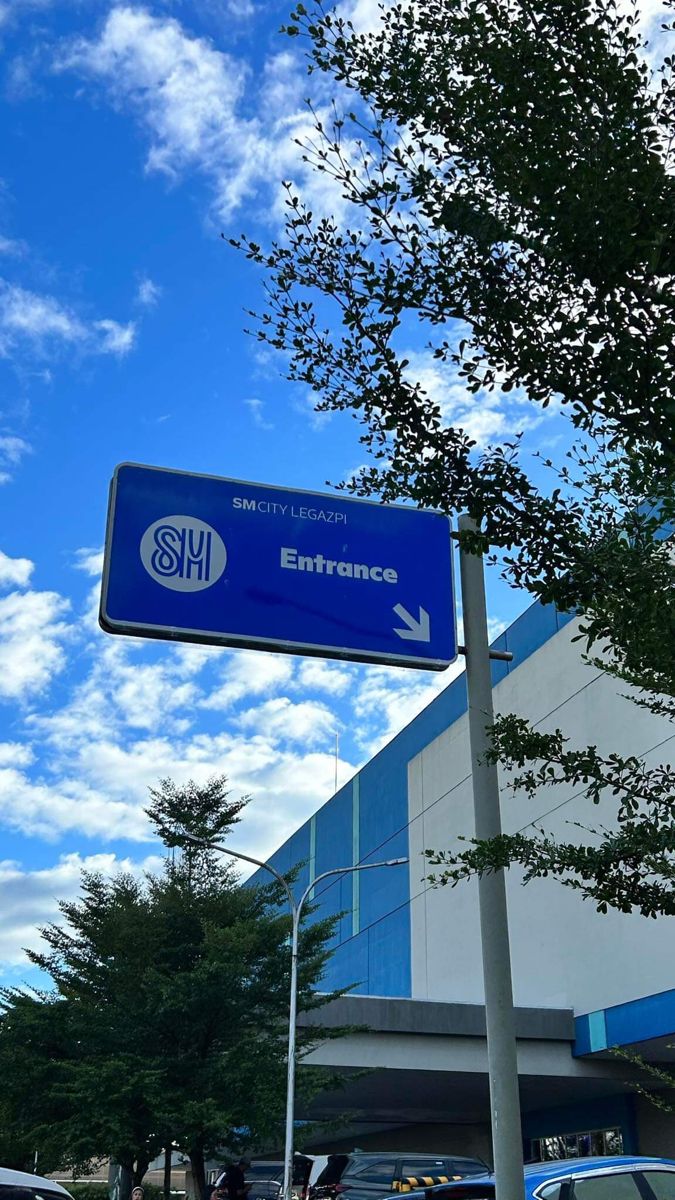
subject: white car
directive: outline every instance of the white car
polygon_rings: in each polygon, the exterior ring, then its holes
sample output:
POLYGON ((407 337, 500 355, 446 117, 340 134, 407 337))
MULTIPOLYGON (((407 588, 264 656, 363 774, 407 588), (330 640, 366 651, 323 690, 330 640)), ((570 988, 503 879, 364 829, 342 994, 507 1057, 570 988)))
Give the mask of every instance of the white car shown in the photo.
POLYGON ((69 1192, 57 1182, 35 1175, 0 1167, 0 1200, 73 1200, 69 1192))

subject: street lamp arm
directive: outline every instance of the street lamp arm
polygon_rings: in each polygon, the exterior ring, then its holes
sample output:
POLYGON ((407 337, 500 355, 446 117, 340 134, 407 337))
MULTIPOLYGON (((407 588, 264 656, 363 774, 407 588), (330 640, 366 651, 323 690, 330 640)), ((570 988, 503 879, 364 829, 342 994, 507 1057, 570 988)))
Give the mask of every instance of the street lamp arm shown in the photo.
POLYGON ((323 880, 329 877, 338 875, 355 873, 364 870, 401 865, 405 865, 409 862, 408 858, 404 857, 395 859, 370 863, 361 864, 332 869, 324 872, 317 876, 307 887, 303 893, 297 905, 298 918, 305 902, 315 887, 323 880))
POLYGON ((296 907, 293 894, 286 880, 281 873, 268 863, 257 859, 242 852, 235 851, 219 843, 194 837, 188 834, 181 834, 181 839, 201 848, 209 848, 225 854, 236 859, 247 862, 255 867, 268 871, 282 885, 292 910, 296 907))

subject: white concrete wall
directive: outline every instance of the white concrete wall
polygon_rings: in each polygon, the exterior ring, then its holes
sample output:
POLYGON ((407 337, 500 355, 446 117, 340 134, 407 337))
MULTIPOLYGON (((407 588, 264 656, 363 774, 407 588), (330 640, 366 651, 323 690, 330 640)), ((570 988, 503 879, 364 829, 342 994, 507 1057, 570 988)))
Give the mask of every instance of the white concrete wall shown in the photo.
MULTIPOLYGON (((675 987, 675 919, 662 917, 655 921, 633 914, 598 914, 593 905, 553 879, 536 880, 523 888, 519 872, 507 873, 515 1001, 517 1005, 570 1007, 582 1013, 675 987)), ((467 719, 465 715, 409 763, 409 799, 413 998, 483 1003, 483 995, 476 882, 432 890, 423 879, 431 870, 422 855, 423 849, 456 847, 458 835, 472 836, 473 822, 467 719)), ((635 753, 654 763, 670 761, 674 746, 672 725, 622 698, 620 685, 581 662, 578 643, 571 643, 577 624, 572 622, 502 681, 494 690, 495 711, 526 716, 544 731, 560 727, 574 745, 596 744, 601 752, 635 753)), ((502 816, 504 832, 514 832, 534 822, 563 840, 588 839, 571 822, 594 827, 611 824, 615 805, 609 799, 597 807, 563 788, 543 790, 534 801, 512 796, 502 780, 502 816)))
MULTIPOLYGON (((371 1033, 351 1033, 324 1043, 302 1058, 305 1065, 345 1069, 399 1071, 463 1073, 487 1076, 488 1066, 486 1041, 482 1038, 407 1034, 371 1033)), ((576 1058, 571 1055, 569 1043, 522 1039, 517 1042, 518 1069, 521 1077, 582 1080, 623 1080, 632 1073, 625 1065, 594 1058, 576 1058)))

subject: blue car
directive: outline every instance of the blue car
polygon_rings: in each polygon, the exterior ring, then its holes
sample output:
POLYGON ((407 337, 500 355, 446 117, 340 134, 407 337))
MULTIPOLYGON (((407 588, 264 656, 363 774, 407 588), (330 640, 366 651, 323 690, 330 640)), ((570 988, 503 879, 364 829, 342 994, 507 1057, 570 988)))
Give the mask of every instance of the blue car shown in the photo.
MULTIPOLYGON (((675 1160, 628 1156, 581 1158, 529 1164, 524 1167, 524 1200, 675 1200, 675 1160)), ((481 1176, 448 1183, 409 1193, 404 1200, 495 1200, 495 1178, 492 1173, 481 1176)), ((389 1200, 401 1200, 400 1194, 389 1200)))

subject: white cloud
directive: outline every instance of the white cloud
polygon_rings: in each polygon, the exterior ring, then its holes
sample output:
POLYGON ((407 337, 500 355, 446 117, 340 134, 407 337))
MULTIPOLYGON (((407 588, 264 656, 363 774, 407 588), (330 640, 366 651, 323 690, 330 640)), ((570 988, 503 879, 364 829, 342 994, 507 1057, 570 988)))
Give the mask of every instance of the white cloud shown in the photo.
POLYGON ((289 741, 300 741, 308 747, 318 746, 335 733, 336 717, 323 703, 312 701, 293 702, 287 697, 281 696, 267 700, 264 704, 245 710, 236 717, 236 726, 245 731, 259 732, 267 739, 284 742, 289 741))
POLYGON ((158 855, 151 855, 139 862, 127 858, 120 859, 110 852, 84 856, 74 853, 61 856, 56 864, 39 870, 26 870, 20 863, 7 860, 0 862, 0 910, 4 914, 0 932, 0 962, 5 967, 24 966, 28 961, 23 949, 37 949, 40 944, 39 930, 46 925, 60 920, 58 900, 71 901, 79 895, 82 871, 99 872, 108 877, 120 872, 137 875, 147 872, 159 872, 163 861, 158 855))
POLYGON ((145 665, 136 664, 129 667, 118 667, 117 673, 118 677, 115 698, 120 713, 126 725, 135 728, 152 730, 161 727, 162 720, 184 708, 188 711, 197 693, 192 683, 179 684, 168 676, 161 664, 145 665))
POLYGON ((137 303, 146 308, 153 307, 156 305, 162 293, 161 287, 155 283, 148 277, 143 277, 139 283, 136 297, 137 303))
POLYGON ((248 398, 243 401, 249 409, 252 415, 254 423, 262 430, 268 431, 274 428, 273 424, 266 419, 263 414, 264 406, 263 401, 258 398, 248 398))
POLYGON ((284 210, 284 193, 279 181, 302 176, 304 195, 315 211, 341 212, 344 207, 340 188, 328 177, 312 171, 302 161, 302 152, 293 141, 313 135, 314 123, 305 106, 306 74, 303 58, 284 50, 268 59, 259 78, 257 95, 250 84, 251 72, 245 63, 215 48, 208 40, 188 34, 175 18, 152 15, 146 8, 118 5, 111 9, 96 39, 80 38, 72 41, 56 62, 56 70, 70 70, 104 85, 113 103, 134 113, 150 139, 145 169, 163 173, 173 181, 189 171, 199 171, 211 184, 216 216, 225 221, 263 186, 274 194, 260 205, 260 217, 279 219, 284 210))
POLYGON ((255 7, 251 0, 226 0, 226 8, 228 13, 237 20, 242 20, 247 19, 253 16, 255 12, 255 7))
POLYGON ((4 0, 0 4, 0 29, 5 25, 34 9, 36 10, 50 8, 56 0, 4 0))
POLYGON ((300 665, 297 681, 297 686, 303 690, 315 690, 326 691, 335 696, 343 696, 354 681, 354 672, 342 665, 318 658, 303 660, 300 665))
POLYGON ((103 567, 103 549, 85 548, 77 549, 75 557, 75 568, 95 578, 100 578, 103 567))
POLYGON ((471 393, 456 378, 452 370, 435 358, 430 350, 407 350, 401 356, 410 362, 404 373, 411 384, 418 383, 433 402, 437 404, 445 421, 462 429, 482 447, 495 440, 534 429, 549 417, 555 415, 555 409, 538 410, 517 392, 503 393, 499 391, 471 393))
POLYGON ((93 328, 101 334, 99 353, 110 353, 122 356, 127 354, 134 344, 136 329, 135 322, 130 322, 125 325, 111 319, 104 319, 94 322, 93 328))
MULTIPOLYGON (((61 735, 54 745, 50 774, 37 778, 14 765, 0 766, 0 823, 24 834, 54 841, 75 833, 102 841, 122 838, 138 842, 149 841, 153 834, 143 811, 148 801, 148 789, 167 776, 182 784, 190 778, 203 783, 215 774, 226 774, 233 796, 249 795, 253 798, 242 825, 233 833, 232 846, 259 857, 268 855, 332 793, 335 767, 334 753, 308 751, 305 745, 282 747, 264 732, 174 735, 170 738, 153 734, 123 743, 115 727, 93 721, 83 726, 71 725, 67 747, 61 735)), ((339 765, 342 781, 354 772, 354 766, 343 759, 339 765)), ((36 732, 42 731, 41 723, 35 723, 36 732)))
POLYGON ((78 318, 52 297, 38 295, 1 279, 0 284, 0 336, 8 341, 14 337, 21 336, 36 340, 55 338, 67 342, 78 342, 86 339, 86 328, 78 318))
POLYGON ((77 831, 86 837, 95 837, 104 841, 114 838, 126 838, 137 841, 150 841, 149 825, 140 805, 127 800, 117 800, 108 793, 98 791, 80 779, 66 778, 53 781, 42 779, 35 781, 24 773, 12 768, 2 768, 0 772, 0 820, 6 827, 30 836, 36 836, 48 841, 55 841, 65 832, 77 831))
MULTIPOLYGON (((160 646, 130 639, 91 639, 88 625, 79 628, 78 661, 90 657, 89 670, 62 707, 28 713, 25 722, 37 760, 26 764, 13 747, 0 754, 0 823, 29 835, 55 840, 74 833, 104 841, 120 837, 143 843, 153 836, 144 812, 149 790, 163 777, 204 782, 214 774, 227 774, 233 794, 254 797, 232 844, 257 856, 269 854, 332 793, 335 764, 331 738, 338 722, 326 704, 308 696, 313 665, 276 655, 243 651, 230 653, 211 648, 160 646), (299 673, 305 677, 302 699, 289 697, 299 673), (217 732, 204 729, 211 721, 217 732), (200 710, 199 727, 193 722, 200 710)), ((344 668, 338 668, 335 682, 320 667, 313 681, 324 690, 342 691, 344 668)), ((354 772, 355 766, 345 758, 338 764, 342 781, 354 772)), ((78 556, 83 567, 94 566, 95 552, 84 550, 78 556)))
POLYGON ((204 709, 227 709, 247 695, 259 695, 271 692, 279 687, 291 682, 294 670, 291 660, 285 656, 243 650, 227 656, 224 673, 225 679, 200 703, 204 709))
POLYGON ((152 663, 142 661, 143 643, 107 638, 101 643, 102 636, 97 629, 93 662, 88 675, 74 690, 68 703, 57 712, 32 716, 31 723, 45 734, 56 748, 63 752, 79 747, 83 739, 95 744, 105 738, 126 737, 138 730, 182 733, 191 722, 185 713, 190 713, 198 695, 194 683, 179 681, 171 660, 152 663))
POLYGON ((0 278, 0 355, 7 357, 20 348, 28 346, 32 351, 44 354, 64 346, 76 346, 84 352, 123 355, 129 350, 133 342, 134 324, 124 326, 108 318, 89 323, 83 320, 63 303, 52 296, 37 294, 0 278))
POLYGON ((442 672, 436 673, 402 671, 387 667, 366 667, 353 701, 353 707, 358 743, 369 758, 374 754, 412 720, 464 670, 463 658, 442 672))
POLYGON ((6 585, 23 587, 27 586, 35 565, 28 559, 24 558, 12 559, 0 550, 0 587, 6 585))
POLYGON ((23 242, 0 235, 0 254, 4 254, 10 256, 19 256, 25 252, 25 246, 23 242))
MULTIPOLYGON (((69 603, 55 592, 15 591, 0 598, 0 698, 18 700, 25 699, 43 690, 66 663, 62 643, 70 630, 63 618, 69 607, 69 603)), ((12 560, 16 564, 27 560, 12 560)), ((27 575, 17 581, 23 583, 27 575)), ((0 561, 0 570, 5 565, 0 561)))
MULTIPOLYGON (((333 793, 335 769, 334 734, 345 727, 345 713, 363 754, 371 754, 404 725, 450 681, 453 671, 437 675, 302 659, 251 651, 226 652, 213 648, 155 645, 132 639, 92 637, 93 615, 67 629, 59 619, 60 597, 28 591, 7 596, 11 609, 0 608, 0 627, 12 646, 0 646, 0 680, 20 697, 29 694, 63 665, 61 639, 70 631, 80 666, 90 660, 87 672, 60 707, 34 709, 25 716, 26 743, 36 758, 31 762, 21 740, 0 744, 0 825, 52 841, 75 834, 105 842, 116 837, 144 843, 153 836, 144 811, 150 789, 163 777, 204 782, 214 774, 226 774, 234 795, 251 795, 252 802, 232 844, 259 857, 270 853, 333 793), (43 602, 46 612, 34 611, 43 602)), ((31 563, 0 559, 8 583, 28 585, 31 563)), ((81 568, 92 574, 100 568, 99 551, 87 548, 76 555, 81 568)), ((338 763, 339 780, 343 784, 359 765, 344 757, 338 763)))
POLYGON ((107 82, 116 101, 131 104, 150 134, 151 142, 146 167, 174 177, 187 168, 195 166, 216 177, 240 158, 238 139, 242 131, 234 111, 243 94, 246 72, 242 64, 213 48, 206 40, 187 36, 174 18, 156 18, 144 9, 118 5, 109 12, 98 41, 77 40, 58 65, 107 82))
POLYGON ((30 444, 18 436, 8 435, 0 435, 0 485, 9 482, 12 478, 14 468, 20 464, 22 458, 31 451, 30 444))
POLYGON ((20 743, 12 742, 0 743, 0 767, 13 766, 22 767, 30 765, 34 760, 34 754, 30 747, 20 743))

